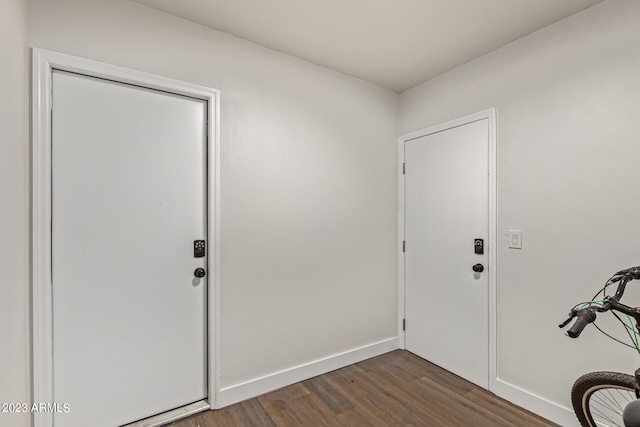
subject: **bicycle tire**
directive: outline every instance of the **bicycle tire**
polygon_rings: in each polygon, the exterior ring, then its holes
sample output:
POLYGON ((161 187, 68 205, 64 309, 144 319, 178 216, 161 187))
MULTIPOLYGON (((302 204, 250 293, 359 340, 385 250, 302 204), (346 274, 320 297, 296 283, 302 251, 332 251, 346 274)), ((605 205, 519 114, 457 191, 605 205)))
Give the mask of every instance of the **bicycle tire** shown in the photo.
POLYGON ((625 427, 622 418, 622 413, 626 404, 636 399, 635 392, 635 378, 631 375, 621 373, 604 371, 585 374, 576 380, 571 391, 571 398, 574 411, 583 427, 599 427, 596 422, 613 427, 625 427))

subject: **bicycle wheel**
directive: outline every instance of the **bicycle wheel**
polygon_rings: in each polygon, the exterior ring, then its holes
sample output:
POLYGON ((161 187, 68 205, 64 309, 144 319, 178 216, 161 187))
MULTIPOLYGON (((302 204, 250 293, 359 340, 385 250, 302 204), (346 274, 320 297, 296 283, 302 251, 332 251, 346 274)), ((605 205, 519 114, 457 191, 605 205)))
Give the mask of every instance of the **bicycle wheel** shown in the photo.
POLYGON ((581 376, 574 384, 571 391, 571 398, 574 411, 583 427, 596 427, 601 426, 624 427, 622 416, 625 406, 630 402, 636 400, 635 391, 635 378, 631 375, 613 372, 593 372, 581 376))

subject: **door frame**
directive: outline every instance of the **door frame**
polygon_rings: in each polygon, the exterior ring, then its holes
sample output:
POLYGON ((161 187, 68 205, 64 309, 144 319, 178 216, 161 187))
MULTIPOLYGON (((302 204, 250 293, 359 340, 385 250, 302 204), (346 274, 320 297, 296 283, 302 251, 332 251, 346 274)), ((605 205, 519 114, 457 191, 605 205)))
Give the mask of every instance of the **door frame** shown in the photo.
MULTIPOLYGON (((56 69, 191 97, 207 101, 207 219, 208 223, 207 237, 209 244, 207 263, 208 277, 207 301, 208 399, 144 420, 145 426, 155 426, 211 408, 218 408, 219 400, 219 240, 219 105, 220 91, 210 88, 43 49, 32 48, 32 236, 32 397, 34 403, 57 403, 61 405, 65 402, 53 402, 53 363, 52 294, 51 261, 52 257, 51 236, 51 183, 52 161, 51 141, 52 71, 56 69)), ((53 423, 53 412, 34 412, 32 422, 33 427, 51 427, 53 423)))
POLYGON ((488 120, 488 157, 489 161, 488 202, 489 217, 488 232, 488 309, 489 355, 488 380, 489 390, 493 390, 497 381, 497 274, 497 174, 497 109, 493 107, 479 112, 403 135, 398 138, 398 239, 397 243, 398 281, 398 332, 400 348, 406 349, 405 340, 404 322, 406 317, 405 304, 405 256, 403 248, 405 237, 405 176, 404 172, 405 154, 405 143, 426 136, 482 120, 488 120))

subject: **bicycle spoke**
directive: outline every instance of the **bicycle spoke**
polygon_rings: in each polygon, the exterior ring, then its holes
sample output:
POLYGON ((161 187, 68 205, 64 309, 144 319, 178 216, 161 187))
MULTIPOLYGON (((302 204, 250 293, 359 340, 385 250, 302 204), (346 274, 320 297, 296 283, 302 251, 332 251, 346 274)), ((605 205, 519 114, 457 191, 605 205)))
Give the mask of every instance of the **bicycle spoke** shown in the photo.
MULTIPOLYGON (((591 409, 591 413, 595 421, 607 422, 611 427, 616 426, 624 427, 623 425, 618 423, 615 418, 612 417, 610 412, 605 413, 598 409, 592 406, 591 409), (613 422, 613 425, 609 424, 613 422)), ((621 414, 616 413, 616 415, 620 415, 621 418, 621 414)))
POLYGON ((589 400, 589 406, 591 414, 596 422, 612 427, 624 427, 622 420, 622 415, 624 408, 627 404, 635 399, 635 395, 630 390, 614 387, 603 388, 596 391, 592 394, 589 400))
POLYGON ((622 412, 622 407, 610 396, 604 395, 603 393, 595 394, 591 398, 591 405, 598 404, 602 407, 610 411, 617 412, 622 412))
POLYGON ((619 423, 611 417, 601 412, 596 409, 592 408, 592 412, 591 413, 593 417, 596 422, 606 422, 609 427, 624 427, 624 425, 619 423))

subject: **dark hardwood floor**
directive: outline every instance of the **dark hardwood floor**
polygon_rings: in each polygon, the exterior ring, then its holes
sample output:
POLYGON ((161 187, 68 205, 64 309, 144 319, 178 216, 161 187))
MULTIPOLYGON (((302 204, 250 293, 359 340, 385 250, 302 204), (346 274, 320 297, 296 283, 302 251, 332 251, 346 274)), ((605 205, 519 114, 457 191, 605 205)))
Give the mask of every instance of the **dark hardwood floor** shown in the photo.
POLYGON ((398 350, 281 389, 216 411, 208 411, 182 420, 169 425, 176 427, 275 426, 470 426, 477 427, 518 426, 537 427, 557 425, 501 399, 486 391, 406 351, 398 350))

